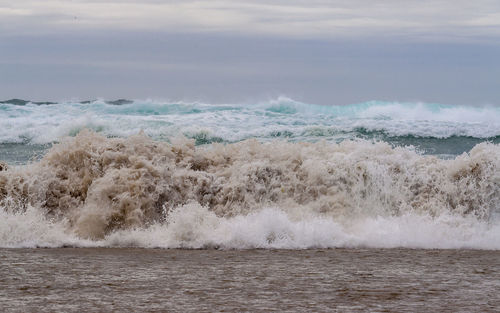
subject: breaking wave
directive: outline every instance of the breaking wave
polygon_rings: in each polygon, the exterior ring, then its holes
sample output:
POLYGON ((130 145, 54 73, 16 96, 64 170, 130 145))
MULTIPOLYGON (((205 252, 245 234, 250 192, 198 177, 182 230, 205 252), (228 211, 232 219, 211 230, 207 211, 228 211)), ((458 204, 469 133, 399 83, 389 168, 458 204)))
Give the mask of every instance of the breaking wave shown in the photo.
POLYGON ((0 102, 0 127, 3 131, 0 135, 0 143, 20 143, 43 144, 55 142, 66 136, 73 136, 85 128, 111 136, 127 137, 142 130, 156 140, 164 140, 172 136, 182 135, 193 138, 200 137, 199 145, 216 141, 234 142, 251 138, 270 140, 275 137, 284 137, 296 141, 312 141, 325 139, 338 142, 345 139, 360 138, 374 138, 386 140, 395 137, 406 137, 446 139, 453 137, 471 138, 498 141, 500 137, 500 106, 465 106, 422 103, 408 103, 373 101, 349 105, 318 105, 301 103, 285 97, 281 97, 275 100, 260 103, 238 104, 209 104, 197 102, 189 103, 183 102, 137 101, 122 99, 111 101, 98 100, 90 101, 38 102, 16 99, 0 102), (243 122, 246 129, 240 128, 243 122))
POLYGON ((197 147, 193 139, 171 139, 169 143, 154 140, 144 134, 123 138, 109 138, 84 129, 74 137, 61 140, 40 161, 17 167, 2 166, 0 172, 0 247, 125 246, 178 248, 237 248, 390 247, 500 249, 500 144, 479 143, 469 152, 448 160, 421 154, 411 148, 393 147, 387 143, 359 140, 346 140, 340 143, 319 142, 315 143, 275 141, 264 143, 252 139, 230 144, 214 143, 197 147))

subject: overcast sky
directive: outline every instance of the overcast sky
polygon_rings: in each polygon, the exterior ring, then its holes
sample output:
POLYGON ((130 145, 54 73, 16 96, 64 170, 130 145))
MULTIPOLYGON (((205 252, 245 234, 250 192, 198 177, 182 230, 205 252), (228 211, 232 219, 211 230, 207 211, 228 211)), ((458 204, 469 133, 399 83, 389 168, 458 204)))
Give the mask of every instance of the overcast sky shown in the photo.
POLYGON ((154 1, 63 1, 59 0, 29 1, 25 0, 7 1, 0 0, 0 98, 21 98, 39 100, 110 98, 128 98, 223 102, 259 101, 283 95, 305 102, 327 104, 343 104, 373 100, 421 101, 464 104, 500 103, 500 1, 414 1, 396 0, 374 1, 363 0, 337 1, 154 1))

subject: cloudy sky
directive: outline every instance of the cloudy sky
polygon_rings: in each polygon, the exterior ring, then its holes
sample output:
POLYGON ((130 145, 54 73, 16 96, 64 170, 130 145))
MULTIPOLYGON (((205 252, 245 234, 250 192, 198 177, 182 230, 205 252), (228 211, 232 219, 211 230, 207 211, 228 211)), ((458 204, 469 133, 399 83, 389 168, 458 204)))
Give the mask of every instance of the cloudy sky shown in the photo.
POLYGON ((226 102, 258 101, 283 95, 305 102, 327 104, 343 104, 373 100, 421 101, 464 104, 500 103, 500 0, 452 1, 367 0, 323 1, 286 0, 280 1, 172 1, 146 0, 142 1, 54 0, 37 1, 21 0, 0 0, 0 98, 24 98, 42 100, 109 98, 146 98, 193 101, 226 102))

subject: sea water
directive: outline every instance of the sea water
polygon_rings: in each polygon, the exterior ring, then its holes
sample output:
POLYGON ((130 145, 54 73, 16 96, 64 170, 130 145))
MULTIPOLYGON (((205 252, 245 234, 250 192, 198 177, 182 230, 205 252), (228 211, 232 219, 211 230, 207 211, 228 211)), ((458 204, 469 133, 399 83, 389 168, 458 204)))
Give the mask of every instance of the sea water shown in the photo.
POLYGON ((41 103, 6 101, 0 104, 0 155, 8 168, 0 173, 0 247, 142 247, 248 249, 255 248, 283 248, 288 249, 348 247, 405 248, 453 248, 500 249, 500 108, 496 106, 462 106, 422 103, 372 102, 343 106, 310 105, 282 97, 271 101, 239 104, 218 104, 130 100, 41 103))
POLYGON ((500 251, 472 250, 357 249, 257 250, 211 250, 111 248, 59 248, 55 249, 0 249, 0 302, 2 312, 242 312, 497 312, 500 305, 499 288, 500 251))
POLYGON ((420 311, 485 312, 498 310, 500 285, 500 108, 496 106, 469 106, 375 101, 345 106, 324 106, 301 103, 282 97, 271 101, 230 104, 211 104, 144 100, 33 102, 15 99, 0 103, 0 309, 7 312, 197 311, 308 312, 420 311))

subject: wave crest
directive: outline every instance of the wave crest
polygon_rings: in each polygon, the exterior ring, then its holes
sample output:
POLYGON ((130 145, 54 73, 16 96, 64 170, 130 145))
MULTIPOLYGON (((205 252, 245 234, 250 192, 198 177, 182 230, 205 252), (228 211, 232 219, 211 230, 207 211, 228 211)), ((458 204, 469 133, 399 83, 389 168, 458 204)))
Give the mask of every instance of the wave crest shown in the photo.
POLYGON ((171 143, 157 142, 142 134, 124 138, 108 138, 84 129, 75 138, 67 138, 55 146, 37 163, 0 172, 0 202, 4 214, 17 216, 31 208, 52 221, 64 221, 64 229, 79 238, 101 240, 121 231, 128 231, 166 224, 172 229, 181 224, 170 236, 179 236, 177 242, 194 240, 207 234, 195 232, 209 228, 216 229, 221 222, 246 218, 266 208, 275 208, 292 223, 319 218, 346 227, 359 220, 383 218, 387 219, 400 218, 409 214, 433 218, 448 215, 488 222, 495 221, 500 210, 500 145, 483 143, 453 160, 442 160, 432 156, 424 156, 405 148, 393 148, 385 143, 372 143, 364 141, 345 141, 339 144, 325 143, 291 143, 279 141, 264 143, 252 140, 226 145, 216 143, 203 147, 195 146, 194 140, 178 139, 171 143), (198 223, 190 232, 182 233, 180 229, 188 229, 185 216, 190 224, 194 215, 198 223))
MULTIPOLYGON (((197 102, 164 102, 148 100, 143 101, 120 99, 113 101, 97 100, 93 101, 49 103, 52 105, 30 105, 36 102, 16 99, 0 102, 0 128, 5 130, 0 136, 0 144, 11 143, 23 143, 46 144, 58 141, 65 136, 73 136, 84 128, 90 128, 109 136, 125 137, 135 133, 142 129, 150 136, 158 140, 163 140, 167 137, 204 133, 225 142, 233 142, 251 138, 271 141, 273 137, 284 135, 292 140, 301 141, 315 141, 326 137, 333 141, 357 138, 377 138, 392 141, 402 137, 427 138, 444 139, 440 142, 446 145, 445 139, 457 137, 465 138, 469 137, 478 141, 490 140, 498 142, 500 134, 500 124, 497 119, 500 114, 500 106, 465 106, 419 103, 406 103, 375 101, 349 105, 318 105, 302 103, 283 97, 278 99, 256 104, 222 104, 216 105, 197 102), (241 130, 241 122, 248 126, 241 130)), ((460 153, 472 148, 459 146, 460 153)), ((199 140, 200 145, 208 142, 205 140, 199 140)))

